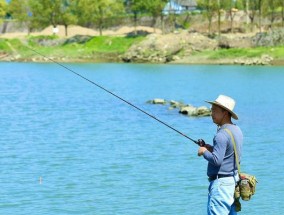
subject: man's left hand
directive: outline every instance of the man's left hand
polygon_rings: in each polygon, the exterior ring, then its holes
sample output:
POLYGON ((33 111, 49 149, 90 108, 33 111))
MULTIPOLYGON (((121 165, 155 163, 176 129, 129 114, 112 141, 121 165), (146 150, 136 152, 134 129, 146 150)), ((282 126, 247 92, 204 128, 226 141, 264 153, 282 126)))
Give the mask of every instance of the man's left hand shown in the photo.
POLYGON ((203 155, 206 150, 207 152, 207 148, 205 147, 199 147, 198 154, 198 156, 202 156, 203 155))

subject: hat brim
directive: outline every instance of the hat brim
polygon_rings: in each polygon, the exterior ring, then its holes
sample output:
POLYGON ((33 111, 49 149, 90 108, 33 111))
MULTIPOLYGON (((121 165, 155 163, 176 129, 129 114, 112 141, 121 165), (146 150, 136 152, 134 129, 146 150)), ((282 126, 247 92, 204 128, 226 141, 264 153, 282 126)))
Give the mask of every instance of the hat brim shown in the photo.
POLYGON ((238 118, 237 114, 227 108, 221 104, 215 101, 204 101, 206 102, 213 105, 213 104, 218 106, 226 110, 231 113, 232 118, 236 119, 237 121, 238 119, 238 118))

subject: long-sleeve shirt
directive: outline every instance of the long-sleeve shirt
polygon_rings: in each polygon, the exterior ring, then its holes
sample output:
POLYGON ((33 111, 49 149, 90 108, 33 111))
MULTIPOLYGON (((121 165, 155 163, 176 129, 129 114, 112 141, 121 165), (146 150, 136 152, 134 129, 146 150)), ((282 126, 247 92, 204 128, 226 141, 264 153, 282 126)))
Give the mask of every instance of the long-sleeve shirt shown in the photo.
POLYGON ((236 159, 235 161, 233 142, 229 134, 223 129, 228 128, 232 133, 234 137, 236 144, 237 151, 239 158, 239 162, 241 159, 241 155, 243 140, 243 136, 242 132, 238 126, 231 124, 225 124, 219 128, 216 134, 213 139, 213 153, 209 152, 208 150, 204 152, 203 157, 208 161, 207 174, 209 178, 218 174, 229 175, 234 175, 237 170, 236 159))

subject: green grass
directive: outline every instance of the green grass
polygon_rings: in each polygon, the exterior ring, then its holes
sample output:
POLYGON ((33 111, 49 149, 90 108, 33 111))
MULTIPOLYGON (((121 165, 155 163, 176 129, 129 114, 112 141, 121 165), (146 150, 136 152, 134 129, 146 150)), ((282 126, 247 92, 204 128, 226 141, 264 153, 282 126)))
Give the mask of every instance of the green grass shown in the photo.
POLYGON ((130 46, 143 40, 146 37, 121 37, 101 36, 97 36, 92 38, 85 43, 74 43, 66 44, 51 46, 42 46, 39 42, 43 40, 58 40, 59 38, 55 36, 29 36, 25 39, 20 40, 18 39, 0 39, 0 52, 3 52, 11 54, 20 54, 21 58, 28 60, 34 57, 40 57, 34 52, 27 47, 27 46, 35 50, 45 56, 49 57, 75 59, 98 59, 98 57, 102 57, 102 58, 110 56, 114 57, 119 55, 123 53, 128 50, 130 46))
MULTIPOLYGON (((72 43, 64 45, 54 46, 42 46, 38 44, 38 41, 43 40, 54 40, 58 38, 54 37, 32 37, 28 38, 28 45, 32 48, 46 56, 53 57, 62 57, 78 59, 86 58, 90 58, 95 55, 102 54, 121 54, 125 52, 133 44, 141 41, 146 37, 121 37, 101 36, 93 37, 93 38, 87 42, 82 44, 76 43, 72 43)), ((27 49, 25 51, 22 49, 23 53, 21 54, 24 56, 30 56, 31 51, 27 49)))
POLYGON ((143 37, 112 37, 102 36, 100 37, 94 37, 93 39, 86 43, 86 47, 94 51, 101 52, 112 52, 123 53, 128 50, 129 47, 134 43, 136 43, 141 41, 145 38, 143 37))
POLYGON ((11 53, 12 51, 9 45, 8 44, 8 40, 6 39, 0 39, 0 52, 2 52, 11 53))
MULTIPOLYGON (((35 57, 41 57, 26 47, 28 46, 37 51, 45 56, 49 57, 73 59, 74 61, 82 59, 87 59, 96 61, 96 59, 101 58, 115 57, 126 52, 132 44, 138 43, 145 39, 145 37, 123 37, 101 36, 94 37, 85 43, 73 43, 54 46, 43 46, 39 44, 39 41, 44 40, 57 40, 60 38, 53 36, 40 36, 36 37, 28 37, 25 39, 0 39, 0 52, 5 52, 11 54, 15 54, 15 52, 20 55, 23 59, 28 60, 35 57)), ((205 58, 213 60, 223 59, 246 58, 260 57, 265 54, 271 56, 275 59, 284 59, 284 46, 280 46, 278 47, 265 47, 249 48, 227 49, 221 49, 213 51, 205 51, 192 53, 195 58, 205 58)))
POLYGON ((209 59, 215 60, 227 58, 227 59, 242 58, 249 58, 260 57, 263 55, 269 55, 275 58, 283 58, 284 54, 284 49, 283 45, 278 47, 266 47, 246 48, 242 48, 234 49, 236 48, 228 49, 221 49, 213 51, 209 51, 197 52, 194 53, 195 56, 205 56, 209 59))

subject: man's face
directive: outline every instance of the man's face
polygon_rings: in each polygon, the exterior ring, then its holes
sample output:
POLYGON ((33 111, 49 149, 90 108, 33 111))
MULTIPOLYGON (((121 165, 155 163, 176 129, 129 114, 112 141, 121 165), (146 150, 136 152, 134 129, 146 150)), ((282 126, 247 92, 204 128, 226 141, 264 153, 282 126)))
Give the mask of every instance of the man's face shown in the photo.
POLYGON ((218 106, 213 104, 211 109, 212 113, 212 119, 215 124, 220 125, 221 125, 222 122, 224 118, 225 114, 225 110, 218 106))

